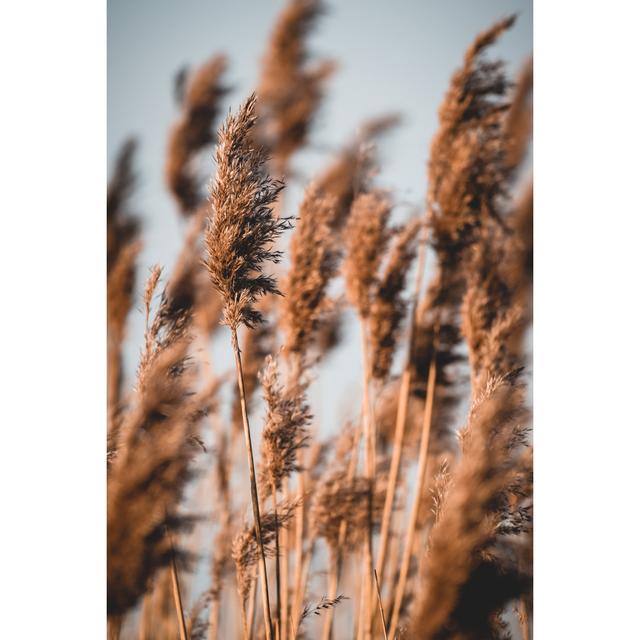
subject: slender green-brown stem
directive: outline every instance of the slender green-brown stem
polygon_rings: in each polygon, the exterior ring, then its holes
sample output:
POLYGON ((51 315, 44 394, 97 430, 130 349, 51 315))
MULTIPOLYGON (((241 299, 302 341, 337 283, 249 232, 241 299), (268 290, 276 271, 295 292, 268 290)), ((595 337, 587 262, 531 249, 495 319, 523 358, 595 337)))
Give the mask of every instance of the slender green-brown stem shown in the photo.
POLYGON ((305 552, 302 563, 301 584, 301 589, 299 597, 295 600, 299 600, 300 604, 296 605, 296 617, 291 619, 295 621, 293 625, 294 631, 292 637, 295 640, 302 610, 302 604, 306 590, 306 587, 309 571, 315 548, 315 537, 310 543, 308 548, 305 552))
MULTIPOLYGON (((336 598, 338 585, 338 553, 336 549, 330 548, 330 554, 327 592, 328 594, 328 599, 332 600, 336 598)), ((333 615, 329 621, 328 616, 327 615, 324 622, 322 638, 326 640, 330 639, 332 635, 332 627, 333 615)))
POLYGON ((209 616, 209 621, 208 634, 209 640, 214 640, 218 637, 219 629, 220 603, 219 598, 215 598, 211 604, 209 616))
POLYGON ((409 317, 409 332, 408 345, 401 380, 396 418, 391 462, 383 512, 376 568, 381 588, 384 582, 386 558, 392 515, 399 472, 400 468, 411 382, 411 371, 410 366, 417 319, 418 300, 422 286, 422 280, 425 267, 427 247, 427 231, 425 226, 421 236, 414 290, 409 317))
POLYGON ((174 547, 171 535, 167 532, 170 542, 172 552, 171 557, 170 570, 172 586, 172 592, 180 634, 180 640, 187 640, 188 636, 184 615, 181 595, 179 582, 176 562, 174 553, 174 547))
MULTIPOLYGON (((337 547, 335 551, 336 557, 336 584, 338 584, 342 573, 343 556, 342 552, 344 544, 346 540, 347 528, 347 520, 343 518, 340 524, 337 547)), ((347 477, 349 485, 353 480, 357 470, 358 456, 358 452, 362 428, 360 424, 354 434, 351 455, 347 472, 347 477)), ((333 608, 329 608, 326 612, 322 639, 327 640, 331 637, 333 618, 333 608)), ((354 615, 354 619, 358 616, 354 615)))
POLYGON ((253 637, 254 624, 255 620, 255 607, 258 577, 257 565, 254 568, 254 572, 247 610, 248 632, 249 640, 253 637))
POLYGON ((377 599, 380 616, 381 620, 381 624, 385 640, 389 640, 388 639, 386 628, 386 622, 382 602, 379 585, 377 574, 377 570, 374 570, 374 577, 376 589, 377 599))
POLYGON ((413 543, 424 481, 426 476, 427 463, 436 381, 436 351, 435 345, 429 369, 427 390, 421 435, 417 480, 409 520, 399 579, 395 593, 395 597, 389 632, 389 637, 394 638, 397 630, 401 607, 404 596, 413 548, 413 543))
MULTIPOLYGON (((282 531, 282 538, 281 579, 280 592, 281 596, 280 617, 280 640, 287 640, 288 634, 288 626, 287 621, 289 605, 288 597, 289 593, 289 533, 286 527, 282 531)), ((283 493, 285 500, 289 500, 289 486, 288 479, 286 476, 283 480, 283 493)))
POLYGON ((242 363, 237 334, 237 330, 232 328, 232 344, 234 352, 241 409, 247 456, 256 540, 259 551, 259 564, 264 621, 267 640, 273 640, 272 627, 268 586, 268 577, 264 547, 263 543, 259 502, 252 444, 247 410, 242 363))
POLYGON ((278 519, 277 498, 277 492, 275 484, 272 482, 271 491, 275 522, 275 567, 276 589, 276 609, 275 630, 276 640, 281 640, 281 586, 280 563, 280 540, 278 519))
POLYGON ((249 640, 250 635, 249 628, 249 621, 246 609, 245 603, 240 599, 240 606, 241 618, 243 633, 243 640, 249 640))
POLYGON ((304 471, 298 474, 298 499, 299 503, 296 512, 295 558, 295 571, 292 613, 291 615, 294 621, 298 620, 302 606, 304 594, 303 572, 304 554, 305 516, 305 479, 307 472, 304 468, 303 450, 299 450, 298 454, 304 471))
POLYGON ((365 455, 365 476, 370 481, 367 503, 367 512, 368 518, 363 559, 364 564, 363 571, 363 590, 361 600, 362 604, 360 614, 363 623, 361 627, 364 640, 370 640, 372 632, 371 617, 371 594, 373 586, 373 555, 372 532, 372 497, 375 490, 375 454, 376 450, 374 421, 370 403, 370 384, 371 380, 369 358, 369 351, 366 320, 361 319, 361 345, 363 369, 363 424, 365 455))

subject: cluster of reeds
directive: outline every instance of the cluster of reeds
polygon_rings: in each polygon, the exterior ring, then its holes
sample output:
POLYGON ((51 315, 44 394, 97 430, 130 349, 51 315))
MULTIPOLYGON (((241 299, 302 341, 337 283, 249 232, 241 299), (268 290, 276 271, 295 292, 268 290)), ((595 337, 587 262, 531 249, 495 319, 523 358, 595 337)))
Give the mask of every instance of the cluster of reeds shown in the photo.
POLYGON ((135 142, 124 145, 109 185, 107 206, 108 382, 108 620, 110 638, 357 638, 530 638, 532 626, 532 449, 528 393, 528 330, 532 317, 532 181, 520 189, 531 135, 532 66, 528 63, 515 83, 486 51, 515 20, 504 19, 475 38, 454 75, 439 112, 440 126, 431 144, 427 172, 428 197, 423 214, 399 221, 392 185, 382 185, 374 141, 400 120, 394 115, 370 119, 307 184, 298 211, 288 212, 281 199, 296 151, 308 144, 333 63, 312 61, 305 38, 324 9, 316 0, 289 0, 273 33, 257 90, 220 124, 227 58, 218 54, 193 74, 180 73, 177 82, 180 114, 169 135, 166 181, 186 224, 183 248, 170 275, 152 267, 140 298, 146 324, 136 374, 127 378, 122 355, 127 316, 137 305, 137 262, 144 234, 133 208, 135 142), (342 346, 340 328, 350 309, 359 326, 361 395, 352 402, 334 437, 322 438, 311 391, 329 352, 342 346), (213 336, 226 342, 235 364, 232 376, 210 361, 213 336), (215 170, 207 196, 196 160, 215 145, 215 170), (197 569, 203 558, 209 564, 206 580, 197 569))

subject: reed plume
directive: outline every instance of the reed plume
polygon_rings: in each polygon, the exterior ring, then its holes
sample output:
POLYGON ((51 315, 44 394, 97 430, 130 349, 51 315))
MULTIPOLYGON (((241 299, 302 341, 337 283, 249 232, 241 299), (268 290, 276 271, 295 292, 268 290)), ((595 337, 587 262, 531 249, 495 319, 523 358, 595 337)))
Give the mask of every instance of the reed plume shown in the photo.
POLYGON ((332 231, 341 231, 348 219, 350 210, 354 199, 360 190, 367 190, 369 177, 377 164, 374 144, 380 137, 399 124, 400 120, 399 116, 394 113, 365 121, 353 137, 336 155, 332 161, 320 174, 315 181, 316 188, 320 193, 335 199, 336 205, 333 216, 327 221, 332 231))
POLYGON ((108 431, 109 449, 113 448, 113 443, 117 438, 117 432, 120 418, 123 377, 122 346, 125 336, 126 322, 132 303, 135 288, 136 262, 142 246, 139 237, 139 219, 131 210, 130 200, 137 180, 133 170, 133 158, 136 147, 136 140, 130 139, 123 146, 118 155, 114 172, 107 189, 107 378, 108 431))
MULTIPOLYGON (((276 360, 269 355, 261 378, 267 410, 262 435, 262 463, 260 471, 261 486, 265 497, 270 493, 272 498, 274 514, 278 518, 277 503, 277 495, 292 473, 301 470, 299 463, 299 451, 308 444, 309 437, 308 428, 312 419, 305 395, 307 383, 297 378, 291 378, 285 388, 280 384, 276 360)), ((287 557, 283 559, 283 580, 281 579, 280 556, 280 538, 277 530, 275 536, 276 552, 276 577, 278 622, 280 639, 287 635, 288 605, 288 561, 288 548, 284 547, 284 553, 287 557), (286 591, 281 602, 281 592, 286 591)))
POLYGON ((220 130, 216 156, 218 167, 210 198, 212 213, 205 237, 207 256, 205 264, 213 284, 223 298, 223 321, 230 327, 240 395, 254 519, 255 536, 261 555, 260 569, 265 630, 268 640, 272 637, 272 630, 265 554, 262 541, 260 510, 252 444, 246 404, 241 355, 238 344, 237 329, 242 323, 250 328, 262 321, 262 316, 253 306, 259 297, 268 293, 278 293, 275 278, 262 272, 266 262, 279 262, 281 253, 271 247, 285 229, 290 228, 290 220, 274 218, 272 207, 284 185, 271 179, 265 172, 266 154, 252 145, 251 133, 256 121, 256 98, 253 94, 241 107, 236 116, 230 115, 220 130))
POLYGON ((313 120, 324 94, 326 81, 334 69, 334 62, 325 59, 310 65, 306 39, 325 9, 322 0, 289 0, 277 21, 263 59, 262 71, 257 91, 259 98, 259 112, 261 117, 260 138, 270 151, 274 162, 274 172, 279 175, 286 175, 291 155, 306 143, 313 120))
POLYGON ((511 348, 510 339, 516 334, 521 335, 524 327, 522 310, 514 300, 514 287, 509 281, 504 271, 507 249, 511 244, 505 242, 502 229, 494 225, 488 225, 483 233, 483 241, 475 245, 470 257, 467 278, 468 286, 463 305, 463 317, 462 330, 467 342, 473 389, 483 388, 485 379, 502 375, 520 366, 520 352, 511 348))
POLYGON ((107 272, 109 273, 116 263, 121 250, 135 240, 139 234, 140 226, 139 218, 131 210, 130 200, 136 184, 136 176, 133 169, 133 160, 137 147, 136 139, 131 138, 124 143, 117 156, 115 170, 107 188, 107 272))
POLYGON ((270 487, 278 492, 282 487, 283 480, 294 472, 299 471, 298 458, 298 451, 307 445, 309 438, 308 428, 312 418, 305 396, 307 384, 297 381, 288 383, 286 387, 282 386, 279 379, 277 361, 269 355, 266 360, 264 370, 260 376, 267 410, 262 436, 262 462, 260 478, 265 495, 270 487))
POLYGON ((279 294, 274 277, 264 273, 265 262, 279 263, 282 253, 272 248, 273 244, 283 232, 291 227, 290 219, 274 219, 271 208, 285 184, 268 177, 264 170, 267 157, 264 150, 252 145, 251 132, 256 122, 256 97, 254 93, 241 107, 235 116, 229 116, 221 128, 215 155, 218 169, 210 197, 212 211, 205 237, 207 256, 205 263, 212 283, 224 300, 223 321, 235 335, 239 326, 243 324, 251 328, 262 321, 262 315, 253 306, 259 297, 269 293, 279 294))
POLYGON ((529 58, 521 69, 511 101, 510 109, 506 117, 504 128, 508 146, 507 161, 512 167, 519 167, 522 163, 530 144, 533 125, 532 99, 533 95, 533 59, 529 58))
POLYGON ((149 365, 143 383, 139 386, 131 409, 123 421, 115 458, 112 463, 108 479, 108 514, 107 525, 108 555, 107 582, 109 615, 123 614, 134 605, 147 587, 149 580, 157 570, 169 564, 179 550, 172 550, 166 531, 173 532, 190 523, 188 518, 178 515, 176 510, 186 483, 191 476, 194 445, 200 418, 210 407, 210 391, 194 395, 192 374, 186 364, 188 339, 183 338, 157 353, 149 365))
POLYGON ((515 23, 515 15, 500 21, 479 35, 467 50, 462 68, 453 75, 449 88, 439 111, 440 127, 432 143, 429 164, 429 184, 428 201, 435 248, 440 252, 447 252, 453 260, 474 238, 474 233, 485 217, 500 218, 499 204, 510 178, 512 168, 506 161, 507 150, 502 128, 509 105, 507 96, 509 85, 501 61, 491 62, 484 59, 482 54, 507 29, 515 23))
POLYGON ((488 379, 472 408, 466 429, 462 457, 452 473, 440 512, 429 539, 426 580, 412 623, 417 638, 460 638, 493 637, 494 617, 504 603, 520 594, 530 579, 515 566, 498 565, 495 561, 495 549, 503 523, 501 516, 505 495, 513 481, 514 466, 518 459, 518 452, 524 444, 522 422, 527 417, 522 407, 522 389, 517 380, 517 373, 505 377, 488 379))
POLYGON ((328 285, 337 272, 340 254, 338 245, 332 234, 328 223, 334 215, 335 201, 328 196, 321 195, 315 186, 311 185, 306 191, 300 207, 297 225, 291 239, 289 252, 291 263, 284 285, 285 297, 282 306, 282 324, 285 335, 284 346, 285 353, 302 359, 309 349, 317 334, 322 321, 330 310, 332 306, 326 295, 328 285))
POLYGON ((213 126, 221 110, 221 100, 229 91, 222 81, 222 77, 227 66, 227 61, 225 55, 216 55, 195 71, 191 77, 187 77, 187 73, 182 74, 181 102, 181 115, 170 131, 165 168, 166 182, 183 216, 192 215, 205 198, 202 192, 202 182, 197 170, 197 162, 200 152, 215 141, 213 126))
POLYGON ((402 297, 408 272, 415 256, 417 238, 420 225, 419 221, 415 220, 408 223, 398 231, 389 256, 387 264, 374 290, 369 325, 372 356, 372 376, 377 380, 384 380, 390 371, 393 357, 399 336, 399 332, 407 310, 407 303, 402 297))
POLYGON ((262 515, 262 525, 260 529, 262 537, 258 540, 255 526, 247 526, 234 537, 232 544, 232 557, 236 566, 237 588, 243 611, 253 583, 254 568, 261 560, 264 555, 275 556, 276 552, 274 545, 278 531, 287 525, 293 516, 296 508, 296 502, 287 502, 277 505, 277 515, 273 512, 268 512, 262 515))
POLYGON ((390 238, 390 234, 387 223, 391 213, 391 207, 387 196, 380 190, 375 190, 369 193, 362 193, 354 200, 345 231, 345 249, 344 272, 347 296, 349 300, 357 310, 361 318, 367 318, 371 312, 372 288, 378 281, 378 272, 384 251, 390 238))

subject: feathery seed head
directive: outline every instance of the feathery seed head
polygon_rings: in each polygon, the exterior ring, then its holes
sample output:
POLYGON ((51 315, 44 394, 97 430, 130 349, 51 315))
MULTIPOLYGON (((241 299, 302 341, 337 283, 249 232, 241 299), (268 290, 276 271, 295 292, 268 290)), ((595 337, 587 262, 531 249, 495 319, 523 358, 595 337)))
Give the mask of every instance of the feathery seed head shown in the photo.
POLYGON ((309 439, 308 430, 312 417, 305 397, 306 382, 292 379, 285 388, 280 384, 276 360, 271 356, 267 356, 265 368, 260 377, 267 406, 267 412, 262 437, 262 460, 260 485, 267 494, 271 488, 280 489, 284 478, 288 477, 292 472, 300 470, 298 463, 298 451, 307 444, 309 439))
POLYGON ((391 213, 391 206, 387 196, 382 190, 375 190, 369 193, 362 193, 354 200, 345 231, 345 242, 346 250, 344 266, 347 296, 363 319, 370 315, 372 287, 377 283, 379 266, 390 236, 387 223, 391 213))
POLYGON ((270 293, 279 294, 274 276, 263 273, 265 262, 278 263, 282 252, 273 249, 273 245, 283 232, 291 227, 290 219, 275 219, 272 207, 284 185, 270 178, 265 171, 266 156, 264 151, 252 145, 251 133, 256 121, 256 97, 254 93, 240 108, 236 115, 230 115, 222 126, 216 151, 217 173, 210 195, 211 215, 205 237, 207 255, 205 264, 214 287, 220 292, 224 302, 223 321, 234 331, 242 324, 251 327, 262 321, 262 315, 252 306, 260 296, 270 293))

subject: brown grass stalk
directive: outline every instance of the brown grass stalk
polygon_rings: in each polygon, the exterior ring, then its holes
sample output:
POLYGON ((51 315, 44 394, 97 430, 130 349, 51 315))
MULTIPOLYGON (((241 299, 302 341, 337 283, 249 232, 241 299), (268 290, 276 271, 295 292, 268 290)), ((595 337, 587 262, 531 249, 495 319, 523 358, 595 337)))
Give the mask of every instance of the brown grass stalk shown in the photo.
MULTIPOLYGON (((281 576, 281 583, 280 634, 281 640, 287 640, 289 626, 288 622, 289 608, 289 534, 288 528, 284 528, 282 532, 281 576)), ((282 491, 285 502, 290 500, 288 476, 283 479, 282 491)), ((301 507, 299 507, 296 513, 300 511, 301 507)))
POLYGON ((377 573, 374 569, 374 576, 375 584, 377 599, 381 622, 381 626, 385 640, 388 640, 384 610, 381 597, 380 588, 377 573))
POLYGON ((422 287, 422 283, 426 260, 428 232, 428 228, 423 226, 418 249, 418 262, 409 316, 408 345, 401 377, 400 389, 395 424, 391 463, 381 527, 381 531, 376 569, 381 585, 384 584, 386 557, 397 483, 400 469, 411 382, 411 359, 417 318, 418 300, 422 287))
POLYGON ((243 375, 241 355, 239 350, 236 330, 232 329, 232 342, 237 374, 237 380, 243 424, 243 428, 247 458, 254 521, 255 533, 260 555, 259 562, 259 567, 261 582, 261 589, 266 636, 268 640, 272 639, 272 626, 268 585, 268 577, 261 525, 260 510, 255 468, 254 457, 246 405, 243 375))
POLYGON ((237 329, 242 323, 250 328, 262 321, 262 314, 253 306, 259 297, 269 293, 279 293, 274 277, 264 273, 265 263, 279 261, 281 254, 272 247, 284 230, 290 228, 289 220, 274 218, 272 207, 284 185, 271 179, 265 171, 267 159, 265 151, 253 146, 252 131, 256 121, 256 98, 253 94, 241 107, 237 114, 229 116, 219 132, 219 142, 216 150, 217 172, 211 191, 212 214, 205 236, 207 252, 206 266, 213 285, 220 293, 224 301, 223 322, 229 326, 235 362, 247 457, 256 540, 259 550, 263 610, 267 640, 272 639, 272 629, 266 561, 261 528, 259 498, 248 414, 241 355, 238 340, 237 329))
MULTIPOLYGON (((178 573, 177 564, 175 559, 175 555, 172 555, 170 567, 172 590, 173 598, 180 635, 180 640, 187 640, 188 637, 184 614, 178 573)), ((170 533, 166 532, 169 539, 172 552, 173 552, 174 548, 170 533)))
POLYGON ((410 514, 406 536, 399 579, 395 592, 395 597, 388 635, 393 639, 396 635, 413 551, 413 544, 421 497, 426 474, 431 427, 436 381, 436 358, 434 350, 429 370, 427 394, 425 405, 421 438, 416 487, 410 514))

